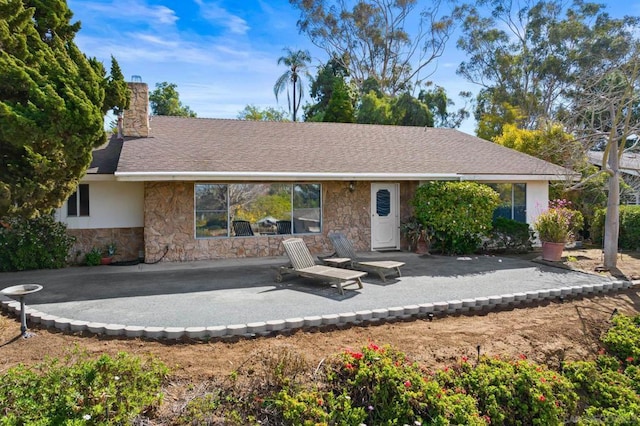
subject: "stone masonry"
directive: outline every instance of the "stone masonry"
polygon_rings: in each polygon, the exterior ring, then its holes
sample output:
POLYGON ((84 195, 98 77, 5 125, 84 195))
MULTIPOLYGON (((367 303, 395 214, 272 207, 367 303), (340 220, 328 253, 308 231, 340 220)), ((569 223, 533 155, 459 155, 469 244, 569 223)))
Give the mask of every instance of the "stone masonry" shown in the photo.
MULTIPOLYGON (((144 230, 145 252, 145 260, 151 262, 159 259, 164 255, 163 261, 188 261, 233 258, 275 256, 284 255, 281 240, 291 237, 286 235, 274 235, 247 237, 196 239, 194 227, 194 182, 146 182, 145 187, 145 225, 144 230)), ((332 252, 332 247, 326 235, 330 232, 342 232, 351 240, 358 251, 370 251, 371 228, 370 223, 370 182, 357 182, 354 191, 350 191, 348 181, 322 182, 322 233, 301 235, 312 253, 317 254, 327 254, 332 252)), ((401 218, 407 217, 410 213, 407 209, 407 196, 415 187, 416 183, 401 183, 401 218)))
POLYGON ((127 83, 131 93, 131 98, 130 107, 124 111, 123 122, 123 135, 126 137, 148 137, 150 128, 149 125, 149 90, 147 83, 130 82, 127 83))

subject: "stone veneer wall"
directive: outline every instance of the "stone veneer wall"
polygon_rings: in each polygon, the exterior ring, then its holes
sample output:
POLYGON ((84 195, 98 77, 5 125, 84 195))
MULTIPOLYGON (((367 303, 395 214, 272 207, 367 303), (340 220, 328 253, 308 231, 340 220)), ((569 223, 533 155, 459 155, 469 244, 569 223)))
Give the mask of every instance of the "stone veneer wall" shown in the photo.
MULTIPOLYGON (((145 252, 145 260, 149 262, 160 259, 168 246, 168 250, 163 260, 174 261, 186 261, 231 258, 277 256, 284 255, 281 241, 290 237, 281 235, 246 237, 195 239, 194 226, 194 182, 146 182, 145 187, 145 226, 144 230, 145 252)), ((370 225, 370 182, 357 182, 353 192, 348 189, 349 182, 322 182, 323 212, 323 225, 321 234, 313 234, 301 235, 313 254, 327 254, 332 252, 332 247, 326 235, 333 231, 345 233, 359 251, 370 251, 371 230, 370 225)), ((401 183, 401 214, 405 214, 406 195, 417 185, 411 183, 401 183)))
POLYGON ((90 229, 67 229, 67 234, 76 237, 76 241, 73 246, 70 252, 71 261, 74 263, 83 263, 85 254, 95 248, 102 250, 110 243, 115 243, 117 249, 114 261, 134 260, 139 258, 139 254, 144 251, 144 235, 143 228, 139 227, 133 228, 112 228, 90 229))
POLYGON ((130 137, 148 137, 150 128, 149 123, 149 91, 147 83, 128 82, 127 84, 130 90, 131 98, 130 105, 128 109, 124 111, 123 118, 123 135, 130 137))

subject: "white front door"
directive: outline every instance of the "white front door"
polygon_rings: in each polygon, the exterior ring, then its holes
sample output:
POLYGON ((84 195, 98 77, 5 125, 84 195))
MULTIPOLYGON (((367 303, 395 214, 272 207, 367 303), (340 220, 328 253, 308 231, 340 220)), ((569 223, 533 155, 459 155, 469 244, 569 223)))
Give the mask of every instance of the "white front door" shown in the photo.
POLYGON ((397 183, 372 183, 371 188, 371 222, 372 250, 385 249, 399 249, 400 245, 399 200, 399 192, 397 183))

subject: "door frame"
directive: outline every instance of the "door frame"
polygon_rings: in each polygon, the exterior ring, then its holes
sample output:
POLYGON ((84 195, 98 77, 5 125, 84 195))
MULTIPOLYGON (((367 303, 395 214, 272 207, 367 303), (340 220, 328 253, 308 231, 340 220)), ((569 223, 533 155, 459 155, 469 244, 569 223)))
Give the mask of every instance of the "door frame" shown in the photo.
MULTIPOLYGON (((371 220, 370 227, 371 239, 370 246, 372 251, 379 249, 394 249, 399 250, 401 241, 400 234, 400 186, 398 182, 371 182, 370 189, 370 215, 371 220), (390 201, 395 208, 394 229, 393 231, 395 234, 394 238, 396 242, 395 247, 391 246, 387 247, 374 247, 374 218, 375 214, 377 185, 392 186, 393 189, 390 201)), ((391 210, 394 211, 393 207, 391 210)))

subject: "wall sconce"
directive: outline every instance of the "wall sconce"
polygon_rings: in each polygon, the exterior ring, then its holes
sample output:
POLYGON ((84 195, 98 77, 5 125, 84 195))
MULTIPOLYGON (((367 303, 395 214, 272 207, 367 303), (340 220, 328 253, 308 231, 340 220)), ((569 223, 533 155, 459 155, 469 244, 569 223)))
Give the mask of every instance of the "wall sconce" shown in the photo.
POLYGON ((350 192, 354 192, 355 190, 356 185, 355 181, 350 181, 352 182, 349 182, 348 188, 350 192))

